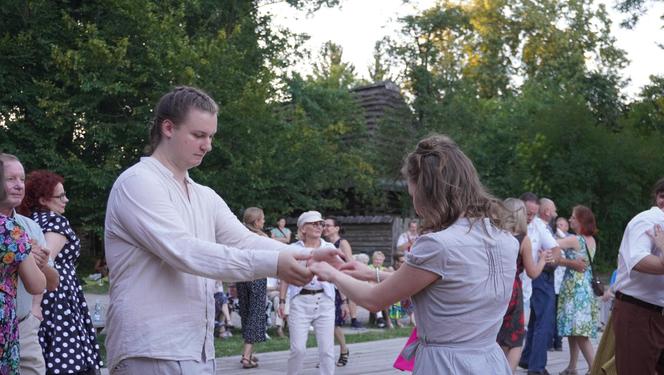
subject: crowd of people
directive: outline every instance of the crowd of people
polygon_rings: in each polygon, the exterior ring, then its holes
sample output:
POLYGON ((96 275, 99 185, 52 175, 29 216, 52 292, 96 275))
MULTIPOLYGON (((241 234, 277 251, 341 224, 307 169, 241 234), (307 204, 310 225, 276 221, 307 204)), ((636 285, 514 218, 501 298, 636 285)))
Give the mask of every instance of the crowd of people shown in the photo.
MULTIPOLYGON (((528 193, 501 201, 483 187, 473 163, 451 138, 437 134, 421 140, 404 161, 402 172, 418 218, 396 242, 391 267, 385 266, 386 254, 377 250, 370 258, 354 253, 337 220, 310 209, 298 216, 295 236, 281 217, 269 234, 264 232, 265 214, 259 207, 247 208, 241 222, 216 192, 190 179, 188 171, 201 163, 217 130, 217 104, 205 93, 193 87, 177 87, 159 99, 151 126, 149 154, 117 177, 108 199, 105 223, 105 252, 110 281, 110 303, 106 318, 108 366, 111 374, 215 374, 214 335, 230 335, 228 299, 221 281, 235 283, 244 344, 240 366, 247 369, 259 366, 253 344, 266 340, 266 308, 271 300, 276 307, 281 334, 287 323, 290 346, 287 374, 299 374, 302 369, 307 337, 313 326, 319 350, 318 366, 320 374, 333 374, 336 367, 349 364, 350 353, 341 327, 350 317, 352 326, 358 326, 356 305, 375 313, 378 326, 398 325, 406 315, 418 326, 411 341, 400 354, 417 374, 513 374, 520 365, 530 374, 547 374, 547 351, 559 349, 566 336, 571 355, 563 375, 576 375, 578 358, 581 352, 593 372, 612 368, 617 374, 664 374, 664 179, 657 182, 654 192, 655 207, 636 215, 627 226, 619 252, 617 273, 608 296, 616 296, 612 315, 596 357, 590 339, 597 335, 599 315, 592 263, 598 250, 596 221, 591 208, 579 204, 570 211, 569 222, 558 217, 554 201, 528 193), (338 359, 333 355, 335 337, 340 346, 338 359)), ((64 213, 69 202, 63 176, 41 169, 26 175, 17 156, 0 154, 0 255, 3 278, 0 289, 0 374, 97 374, 102 365, 95 332, 75 267, 81 244, 64 213)))

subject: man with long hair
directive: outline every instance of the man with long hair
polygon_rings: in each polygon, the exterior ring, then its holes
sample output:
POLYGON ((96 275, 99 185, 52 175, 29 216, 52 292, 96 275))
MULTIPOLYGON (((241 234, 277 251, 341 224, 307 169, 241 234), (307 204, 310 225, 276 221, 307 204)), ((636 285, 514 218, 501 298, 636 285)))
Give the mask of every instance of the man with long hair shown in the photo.
POLYGON ((310 281, 314 275, 297 261, 307 259, 336 261, 337 250, 289 250, 284 244, 251 232, 236 217, 222 198, 209 188, 198 184, 189 177, 188 171, 201 164, 204 157, 212 148, 212 141, 217 131, 217 105, 212 98, 197 88, 181 86, 164 95, 156 106, 150 132, 150 154, 122 173, 113 185, 108 202, 105 224, 105 246, 110 275, 110 305, 107 316, 107 349, 110 372, 141 375, 172 373, 193 374, 214 374, 214 280, 243 281, 275 276, 300 286, 310 281))

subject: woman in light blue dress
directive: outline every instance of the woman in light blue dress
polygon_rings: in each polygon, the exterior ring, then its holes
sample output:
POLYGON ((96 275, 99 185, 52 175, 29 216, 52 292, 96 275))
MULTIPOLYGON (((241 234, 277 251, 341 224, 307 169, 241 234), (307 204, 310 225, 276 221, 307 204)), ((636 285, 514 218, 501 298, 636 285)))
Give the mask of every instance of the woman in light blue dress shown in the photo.
POLYGON ((581 351, 590 368, 594 359, 594 352, 590 338, 596 338, 599 314, 597 302, 591 287, 592 271, 590 264, 595 254, 596 243, 593 237, 597 230, 594 215, 589 208, 579 205, 574 208, 570 220, 570 225, 577 235, 571 236, 557 240, 561 248, 565 248, 565 258, 570 259, 582 259, 587 265, 585 272, 578 272, 568 267, 562 281, 559 295, 557 311, 557 321, 558 333, 560 337, 568 337, 570 352, 570 360, 568 366, 561 374, 566 375, 575 375, 579 352, 581 351))
POLYGON ((420 141, 414 151, 408 155, 402 169, 415 210, 422 221, 423 234, 415 241, 402 266, 392 273, 369 268, 357 262, 346 263, 341 268, 342 272, 324 263, 311 264, 310 269, 320 278, 334 282, 345 295, 371 311, 379 311, 404 298, 412 296, 417 324, 418 339, 402 353, 407 359, 415 355, 414 374, 485 374, 512 375, 506 356, 495 341, 512 293, 519 243, 513 236, 502 228, 503 204, 484 190, 472 163, 452 140, 444 136, 433 136, 420 141), (378 283, 373 285, 359 280, 372 281, 378 283))

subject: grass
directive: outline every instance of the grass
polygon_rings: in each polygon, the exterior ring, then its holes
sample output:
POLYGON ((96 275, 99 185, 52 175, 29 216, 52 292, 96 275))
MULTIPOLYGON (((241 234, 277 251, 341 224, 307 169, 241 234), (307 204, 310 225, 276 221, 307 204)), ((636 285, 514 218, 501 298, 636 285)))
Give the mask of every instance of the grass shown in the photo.
MULTIPOLYGON (((347 344, 388 339, 402 337, 408 337, 411 333, 413 327, 405 327, 403 328, 370 330, 360 333, 346 334, 346 340, 347 344)), ((232 330, 233 337, 224 339, 215 339, 215 357, 221 357, 239 355, 242 353, 243 344, 242 335, 239 330, 232 330)), ((285 332, 286 337, 282 338, 278 337, 275 329, 269 329, 268 332, 272 339, 254 345, 254 350, 259 353, 289 350, 288 331, 285 332)), ((316 342, 314 334, 310 332, 307 342, 307 347, 316 347, 316 342)))
POLYGON ((109 294, 109 284, 108 277, 106 277, 101 279, 101 285, 99 280, 95 281, 88 278, 81 279, 81 283, 83 288, 84 293, 97 294, 109 294))

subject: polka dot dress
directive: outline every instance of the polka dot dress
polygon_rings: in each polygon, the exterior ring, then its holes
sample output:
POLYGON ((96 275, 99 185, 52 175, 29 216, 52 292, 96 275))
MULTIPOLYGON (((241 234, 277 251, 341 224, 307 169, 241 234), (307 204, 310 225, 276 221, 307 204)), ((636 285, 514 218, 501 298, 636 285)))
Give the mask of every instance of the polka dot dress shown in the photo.
POLYGON ((55 291, 45 293, 41 304, 44 319, 41 324, 39 332, 39 339, 46 362, 47 374, 74 374, 100 368, 102 364, 97 343, 88 308, 81 286, 75 271, 75 265, 80 255, 80 242, 66 218, 51 211, 33 213, 32 217, 41 227, 44 233, 51 232, 57 233, 66 237, 66 243, 54 261, 56 270, 60 273, 60 285, 55 291))

